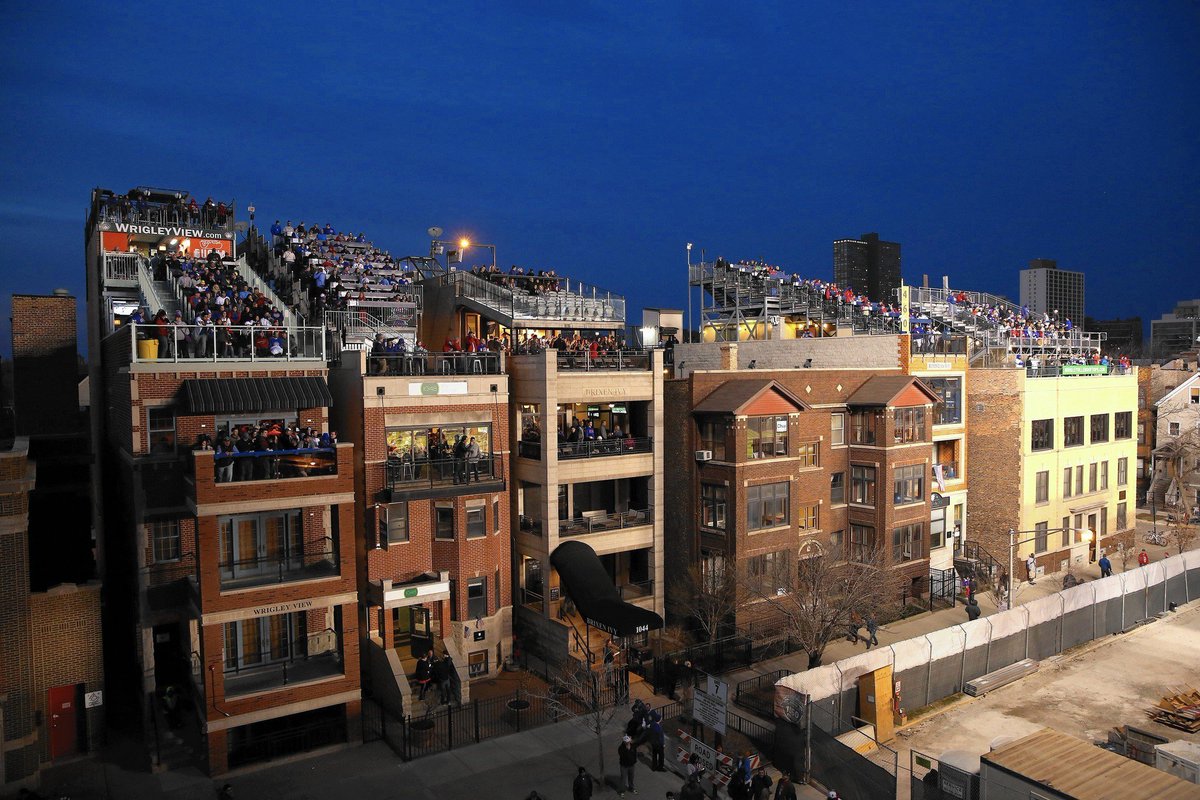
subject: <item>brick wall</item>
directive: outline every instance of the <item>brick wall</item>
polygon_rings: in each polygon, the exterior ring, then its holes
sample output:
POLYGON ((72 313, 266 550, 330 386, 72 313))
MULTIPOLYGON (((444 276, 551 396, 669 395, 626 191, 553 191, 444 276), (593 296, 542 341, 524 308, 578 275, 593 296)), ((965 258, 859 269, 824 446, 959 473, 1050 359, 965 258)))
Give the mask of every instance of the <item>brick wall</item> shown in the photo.
POLYGON ((65 422, 74 422, 79 418, 76 310, 76 299, 70 296, 48 296, 12 295, 12 337, 14 400, 18 435, 60 432, 65 422))
MULTIPOLYGON (((743 341, 737 343, 737 360, 739 369, 747 369, 751 360, 756 361, 757 370, 801 368, 806 359, 812 358, 812 369, 839 369, 851 364, 864 369, 899 369, 908 352, 908 337, 895 335, 868 336, 867 335, 810 339, 743 341)), ((721 369, 720 356, 721 343, 676 344, 673 357, 678 375, 696 371, 721 369)))
POLYGON ((1007 558, 1009 546, 1007 531, 1011 528, 1019 528, 1019 510, 1021 505, 1023 428, 1023 402, 1018 390, 1021 375, 1017 370, 972 370, 968 387, 967 403, 970 407, 971 421, 968 431, 968 449, 970 453, 972 482, 975 486, 987 488, 971 493, 971 515, 974 521, 969 527, 971 538, 978 540, 993 557, 1002 561, 1007 558))

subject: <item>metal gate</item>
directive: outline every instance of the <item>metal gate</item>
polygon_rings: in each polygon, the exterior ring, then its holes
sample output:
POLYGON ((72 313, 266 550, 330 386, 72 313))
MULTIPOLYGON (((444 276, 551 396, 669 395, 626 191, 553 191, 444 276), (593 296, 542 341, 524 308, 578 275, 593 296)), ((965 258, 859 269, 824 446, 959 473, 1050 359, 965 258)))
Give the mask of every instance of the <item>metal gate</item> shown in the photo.
POLYGON ((955 597, 957 592, 956 573, 954 569, 947 569, 943 570, 931 569, 930 576, 930 610, 953 607, 955 603, 955 597))

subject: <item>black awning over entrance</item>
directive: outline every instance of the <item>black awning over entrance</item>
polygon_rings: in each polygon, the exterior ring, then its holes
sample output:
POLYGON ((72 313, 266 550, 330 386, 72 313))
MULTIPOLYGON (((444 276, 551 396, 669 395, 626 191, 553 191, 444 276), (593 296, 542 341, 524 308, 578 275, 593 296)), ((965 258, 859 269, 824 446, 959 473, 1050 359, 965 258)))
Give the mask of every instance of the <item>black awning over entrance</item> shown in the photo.
POLYGON ((614 636, 628 636, 662 628, 664 619, 656 613, 624 601, 592 548, 583 542, 569 541, 559 545, 550 556, 551 565, 557 570, 563 588, 587 623, 614 636))
POLYGON ((322 377, 263 377, 238 379, 188 379, 183 382, 182 395, 187 414, 221 414, 325 408, 332 406, 333 400, 328 384, 322 377))

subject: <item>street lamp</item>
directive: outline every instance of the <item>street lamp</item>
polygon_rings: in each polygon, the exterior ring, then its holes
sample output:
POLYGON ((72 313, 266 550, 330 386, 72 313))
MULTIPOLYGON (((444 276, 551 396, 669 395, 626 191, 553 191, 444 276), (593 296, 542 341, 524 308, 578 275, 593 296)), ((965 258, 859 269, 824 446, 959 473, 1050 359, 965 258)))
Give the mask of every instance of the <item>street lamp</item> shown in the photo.
POLYGON ((490 248, 492 255, 492 267, 496 268, 496 246, 491 244, 477 243, 470 242, 469 238, 463 237, 458 242, 461 253, 472 247, 481 248, 490 248))
POLYGON ((1061 527, 1045 530, 1031 530, 1017 531, 1011 528, 1009 530, 1010 545, 1009 550, 1009 563, 1007 593, 1009 609, 1014 606, 1014 587, 1015 557, 1016 549, 1019 545, 1035 541, 1042 536, 1047 536, 1052 533, 1071 532, 1081 533, 1081 542, 1091 542, 1094 537, 1093 530, 1085 528, 1061 527), (1031 537, 1017 542, 1016 536, 1025 534, 1037 534, 1031 537))

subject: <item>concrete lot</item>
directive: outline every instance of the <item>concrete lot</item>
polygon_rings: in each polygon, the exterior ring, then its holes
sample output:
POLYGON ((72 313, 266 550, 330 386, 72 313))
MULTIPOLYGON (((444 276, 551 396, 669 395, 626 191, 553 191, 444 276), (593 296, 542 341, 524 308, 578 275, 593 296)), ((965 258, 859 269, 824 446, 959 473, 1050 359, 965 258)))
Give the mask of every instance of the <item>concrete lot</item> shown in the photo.
POLYGON ((1162 619, 1121 636, 1112 636, 1083 646, 1062 656, 1043 661, 1038 673, 979 698, 964 698, 907 727, 893 744, 899 751, 901 798, 906 797, 910 749, 936 757, 945 750, 961 749, 985 754, 991 741, 998 736, 1020 737, 1046 726, 1086 740, 1105 741, 1110 727, 1128 724, 1169 738, 1200 742, 1200 734, 1190 734, 1152 722, 1143 711, 1172 688, 1188 685, 1200 688, 1200 603, 1193 603, 1162 619))

